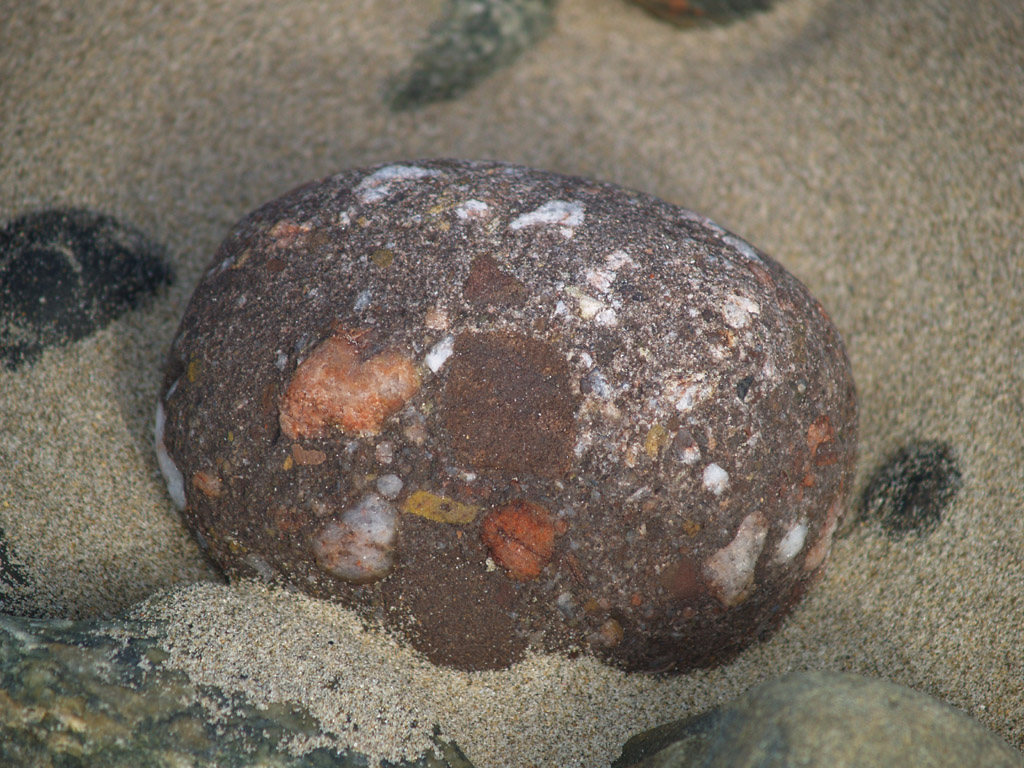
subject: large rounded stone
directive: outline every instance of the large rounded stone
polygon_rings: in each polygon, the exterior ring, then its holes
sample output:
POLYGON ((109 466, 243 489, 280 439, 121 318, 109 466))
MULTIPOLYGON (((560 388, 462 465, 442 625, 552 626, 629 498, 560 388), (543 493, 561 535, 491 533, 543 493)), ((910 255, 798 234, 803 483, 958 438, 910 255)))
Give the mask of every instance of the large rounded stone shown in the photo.
POLYGON ((849 365, 838 334, 820 304, 776 262, 703 217, 645 195, 597 182, 493 163, 432 161, 352 170, 304 186, 244 217, 222 245, 191 301, 171 351, 157 413, 158 454, 172 496, 205 546, 230 575, 279 579, 318 596, 335 599, 398 630, 433 661, 465 668, 500 668, 521 657, 526 648, 591 652, 626 669, 679 670, 721 662, 773 629, 821 571, 849 488, 855 452, 857 412, 849 365))
POLYGON ((1024 757, 1007 742, 964 713, 928 695, 887 681, 848 674, 825 672, 798 672, 760 685, 733 702, 689 718, 660 726, 630 739, 612 768, 752 768, 766 766, 801 766, 807 768, 877 768, 881 766, 909 766, 935 768, 958 768, 969 765, 990 768, 1024 768, 1024 757))

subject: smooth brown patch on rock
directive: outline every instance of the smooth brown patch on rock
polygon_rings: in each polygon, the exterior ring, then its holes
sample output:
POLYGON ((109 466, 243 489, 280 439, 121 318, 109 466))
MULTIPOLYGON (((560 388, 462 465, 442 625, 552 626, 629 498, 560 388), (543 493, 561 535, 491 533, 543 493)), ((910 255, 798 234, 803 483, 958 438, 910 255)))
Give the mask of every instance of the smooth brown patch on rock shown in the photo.
POLYGON ((662 585, 673 598, 682 599, 689 599, 699 596, 704 590, 704 586, 700 577, 700 568, 689 558, 683 557, 666 566, 659 575, 659 579, 662 585))
POLYGON ((526 294, 526 288, 518 279, 502 271, 496 261, 489 255, 485 254, 476 257, 471 264, 469 275, 463 287, 463 295, 466 300, 475 305, 491 304, 501 306, 522 303, 526 294))
POLYGON ((511 473, 524 472, 554 478, 564 476, 571 466, 576 429, 568 366, 563 357, 549 343, 517 334, 488 332, 460 334, 456 339, 448 376, 442 399, 443 423, 451 439, 457 462, 477 468, 501 470, 511 473))
POLYGON ((518 499, 491 512, 484 518, 481 529, 481 539, 493 557, 515 580, 526 581, 537 577, 552 557, 556 534, 564 531, 564 522, 557 520, 541 505, 526 500, 518 499))
POLYGON ((326 437, 332 427, 340 428, 343 432, 357 434, 376 434, 385 420, 404 406, 420 386, 420 378, 412 362, 399 353, 391 351, 382 352, 364 361, 360 361, 357 347, 342 329, 318 345, 293 375, 280 405, 280 425, 284 434, 291 439, 326 437))
MULTIPOLYGON (((480 566, 470 567, 455 557, 425 557, 420 553, 409 553, 418 576, 403 587, 401 596, 396 596, 393 601, 415 619, 406 629, 413 645, 433 663, 468 670, 486 670, 503 669, 521 658, 528 641, 508 611, 516 601, 516 585, 508 579, 495 579, 496 574, 488 573, 480 566)), ((386 591, 398 590, 389 579, 381 583, 386 591)))

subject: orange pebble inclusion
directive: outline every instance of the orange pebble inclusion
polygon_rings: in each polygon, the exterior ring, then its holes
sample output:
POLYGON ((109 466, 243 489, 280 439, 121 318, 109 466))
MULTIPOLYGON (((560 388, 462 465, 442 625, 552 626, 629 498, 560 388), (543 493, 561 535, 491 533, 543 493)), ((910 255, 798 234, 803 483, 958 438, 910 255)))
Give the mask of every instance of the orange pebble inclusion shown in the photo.
POLYGON ((482 522, 481 539, 490 551, 492 556, 508 573, 511 578, 520 581, 526 581, 537 577, 553 555, 556 535, 564 534, 566 527, 565 522, 554 517, 542 506, 533 502, 517 499, 504 506, 493 511, 482 522))
POLYGON ((290 439, 327 437, 333 427, 352 434, 377 434, 384 421, 400 409, 420 387, 420 377, 413 363, 397 351, 384 351, 364 361, 359 359, 358 350, 344 330, 339 330, 318 345, 306 360, 299 365, 291 379, 280 405, 280 425, 283 432, 290 439))

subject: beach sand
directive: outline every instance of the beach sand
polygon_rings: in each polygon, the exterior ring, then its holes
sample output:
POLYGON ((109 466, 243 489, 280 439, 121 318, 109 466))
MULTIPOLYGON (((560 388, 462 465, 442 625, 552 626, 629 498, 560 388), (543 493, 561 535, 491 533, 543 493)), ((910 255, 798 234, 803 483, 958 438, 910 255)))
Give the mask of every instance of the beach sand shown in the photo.
POLYGON ((717 705, 761 681, 797 669, 849 671, 880 677, 932 694, 972 715, 1018 748, 1024 747, 1024 296, 1024 24, 1017 2, 780 0, 772 10, 724 28, 679 31, 618 0, 562 0, 550 35, 459 100, 396 113, 388 109, 387 91, 407 68, 442 3, 380 0, 178 3, 98 1, 71 12, 54 3, 6 4, 0 46, 0 218, 56 206, 81 206, 112 215, 166 245, 177 281, 142 308, 18 371, 0 371, 0 523, 11 560, 30 584, 10 584, 7 611, 72 618, 114 615, 163 590, 141 611, 169 619, 172 661, 200 678, 266 698, 289 697, 310 706, 330 732, 380 758, 417 754, 436 721, 476 765, 608 765, 631 733, 717 705), (252 585, 225 587, 182 525, 166 494, 152 450, 153 413, 162 360, 192 289, 221 239, 243 213, 307 180, 373 162, 444 156, 502 160, 611 181, 698 210, 772 255, 803 281, 826 308, 845 338, 860 396, 861 452, 851 508, 824 578, 774 637, 725 667, 666 680, 622 674, 587 662, 535 657, 506 672, 470 675, 432 668, 331 605, 252 585), (857 500, 876 468, 898 448, 920 439, 947 442, 958 457, 964 484, 933 534, 893 539, 870 521, 856 521, 857 500), (356 738, 344 718, 365 724, 356 738))

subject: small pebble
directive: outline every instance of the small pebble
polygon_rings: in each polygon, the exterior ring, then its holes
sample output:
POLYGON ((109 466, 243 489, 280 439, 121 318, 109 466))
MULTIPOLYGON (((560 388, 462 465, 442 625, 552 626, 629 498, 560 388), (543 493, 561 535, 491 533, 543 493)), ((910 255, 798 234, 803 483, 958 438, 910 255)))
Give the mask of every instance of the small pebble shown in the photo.
POLYGON ((677 26, 684 27, 707 23, 730 23, 753 13, 768 10, 776 0, 626 0, 643 8, 655 16, 677 26))
POLYGON ((947 508, 962 487, 962 474, 957 454, 950 444, 935 440, 911 442, 897 450, 873 474, 861 497, 861 511, 866 518, 877 523, 888 536, 897 539, 912 535, 923 536, 931 533, 938 527, 947 508))
POLYGON ((376 487, 379 493, 386 498, 393 499, 397 498, 403 487, 403 482, 396 474, 385 474, 378 478, 376 483, 376 487))

